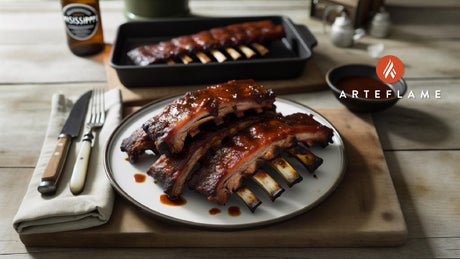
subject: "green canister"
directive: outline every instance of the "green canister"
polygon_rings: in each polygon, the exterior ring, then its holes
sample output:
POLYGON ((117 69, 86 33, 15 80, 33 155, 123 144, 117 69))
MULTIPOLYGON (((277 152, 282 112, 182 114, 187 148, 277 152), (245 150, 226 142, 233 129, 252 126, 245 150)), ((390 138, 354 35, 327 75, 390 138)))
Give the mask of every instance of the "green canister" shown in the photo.
POLYGON ((177 17, 186 16, 190 13, 189 4, 189 0, 124 0, 125 6, 124 13, 127 20, 132 21, 140 21, 159 18, 172 17, 177 17))

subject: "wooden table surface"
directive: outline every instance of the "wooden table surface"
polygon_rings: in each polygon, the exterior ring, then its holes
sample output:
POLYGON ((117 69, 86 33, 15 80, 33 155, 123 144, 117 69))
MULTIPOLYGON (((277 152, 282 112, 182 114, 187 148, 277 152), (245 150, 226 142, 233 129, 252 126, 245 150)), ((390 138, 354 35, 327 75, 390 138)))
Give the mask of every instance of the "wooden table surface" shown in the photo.
MULTIPOLYGON (((258 257, 373 257, 386 258, 399 256, 406 257, 460 257, 460 59, 460 3, 453 1, 434 3, 427 1, 408 1, 403 5, 390 2, 389 10, 394 23, 392 36, 387 39, 378 39, 367 36, 360 40, 353 48, 341 49, 332 46, 327 35, 323 33, 321 23, 308 17, 310 1, 290 0, 285 1, 265 0, 236 1, 224 0, 190 0, 193 14, 204 16, 274 15, 287 15, 296 23, 306 24, 318 39, 319 44, 314 50, 314 60, 324 72, 336 65, 348 63, 360 63, 375 64, 378 60, 370 57, 366 50, 367 46, 381 42, 385 45, 381 56, 389 54, 398 56, 404 63, 406 80, 410 90, 414 91, 416 99, 403 98, 394 108, 372 115, 408 227, 409 235, 406 245, 394 248, 200 248, 131 249, 27 248, 20 242, 18 235, 12 228, 12 220, 19 206, 36 163, 42 143, 48 119, 52 94, 59 92, 69 95, 76 95, 94 87, 107 87, 106 75, 102 61, 74 56, 67 48, 63 24, 60 15, 59 1, 32 0, 26 1, 0 0, 0 176, 0 255, 12 255, 16 257, 73 257, 103 256, 112 257, 119 253, 131 258, 135 256, 162 257, 233 257, 237 256, 258 257), (422 99, 419 92, 427 90, 434 94, 434 90, 441 90, 441 98, 422 99)), ((124 22, 122 1, 102 1, 101 6, 105 41, 112 44, 117 26, 124 22)), ((341 107, 329 91, 311 93, 292 94, 288 97, 313 107, 341 107)))

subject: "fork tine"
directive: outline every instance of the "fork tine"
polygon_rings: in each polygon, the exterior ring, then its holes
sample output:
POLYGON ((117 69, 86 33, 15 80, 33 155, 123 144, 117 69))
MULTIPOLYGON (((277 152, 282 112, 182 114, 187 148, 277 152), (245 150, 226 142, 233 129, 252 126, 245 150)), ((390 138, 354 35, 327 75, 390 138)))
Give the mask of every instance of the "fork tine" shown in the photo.
POLYGON ((104 90, 102 89, 93 89, 93 95, 91 101, 91 113, 89 121, 89 126, 94 127, 101 127, 105 120, 105 109, 104 90))
POLYGON ((105 121, 105 99, 104 90, 102 89, 100 89, 101 97, 101 116, 100 123, 104 123, 105 121))
POLYGON ((94 124, 97 125, 99 123, 100 115, 100 104, 101 98, 100 89, 96 89, 96 95, 95 102, 96 100, 95 109, 95 120, 94 124))
POLYGON ((99 93, 98 89, 95 89, 95 96, 94 101, 95 99, 94 108, 94 118, 93 125, 97 123, 98 115, 98 111, 99 97, 99 93))
POLYGON ((88 124, 90 125, 93 124, 95 112, 95 103, 96 93, 96 89, 94 89, 92 90, 91 105, 91 112, 89 122, 88 124))

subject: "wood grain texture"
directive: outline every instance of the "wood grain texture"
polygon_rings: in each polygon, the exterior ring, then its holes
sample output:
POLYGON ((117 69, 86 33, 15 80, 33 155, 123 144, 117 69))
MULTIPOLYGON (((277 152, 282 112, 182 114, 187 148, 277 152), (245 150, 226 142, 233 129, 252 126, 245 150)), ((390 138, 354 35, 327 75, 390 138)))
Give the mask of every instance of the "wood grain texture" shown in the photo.
MULTIPOLYGON (((160 248, 150 249, 114 248, 61 248, 29 247, 25 248, 18 235, 11 226, 12 219, 24 194, 33 169, 0 168, 0 173, 4 180, 0 183, 0 187, 6 191, 0 197, 0 234, 2 238, 0 242, 0 254, 15 256, 15 258, 34 258, 44 256, 73 258, 90 257, 97 257, 110 258, 122 254, 127 257, 141 257, 154 255, 158 257, 186 256, 191 257, 203 257, 219 256, 225 258, 231 258, 244 256, 249 257, 267 258, 280 257, 303 257, 307 255, 311 257, 344 258, 342 256, 374 258, 393 258, 397 257, 412 258, 428 257, 455 258, 460 256, 459 246, 460 238, 455 232, 458 228, 452 228, 455 224, 455 215, 459 215, 450 204, 442 201, 444 192, 440 191, 447 185, 441 176, 430 184, 431 194, 423 196, 423 200, 418 199, 419 195, 414 191, 418 186, 410 180, 424 164, 412 159, 403 162, 404 166, 400 166, 402 161, 397 159, 399 156, 411 158, 416 155, 421 160, 431 159, 433 152, 420 152, 400 151, 397 156, 387 156, 395 152, 385 152, 385 156, 388 162, 404 215, 407 220, 409 233, 408 239, 403 246, 392 248, 380 248, 374 247, 354 249, 346 248, 256 248, 196 248, 192 249, 182 248, 160 248), (454 211, 451 218, 453 221, 447 221, 443 210, 454 211), (443 237, 446 230, 450 232, 449 236, 443 237), (406 171, 412 172, 404 177, 406 171), (396 167, 398 174, 393 173, 396 167), (433 220, 426 218, 431 216, 433 220), (438 207, 441 201, 442 206, 438 207)), ((445 159, 437 165, 439 171, 450 171, 444 177, 454 173, 449 168, 456 169, 450 166, 459 159, 457 151, 445 151, 441 154, 445 159)), ((129 216, 135 215, 141 218, 148 216, 134 208, 130 208, 129 216)), ((448 198, 456 197, 454 192, 448 198)), ((142 227, 136 224, 136 228, 142 227)))
POLYGON ((58 139, 56 146, 48 163, 46 167, 42 176, 42 181, 51 181, 53 182, 57 180, 61 172, 66 159, 67 154, 71 143, 71 139, 66 137, 58 139))
POLYGON ((318 109, 321 113, 334 124, 344 137, 349 161, 347 171, 336 191, 324 202, 307 213, 282 223, 257 229, 238 231, 213 231, 196 229, 168 223, 146 215, 129 203, 121 199, 117 200, 111 220, 107 225, 89 230, 43 234, 21 235, 21 240, 28 246, 90 246, 180 247, 298 247, 349 246, 353 247, 366 246, 393 246, 403 244, 407 236, 406 225, 371 117, 367 115, 356 116, 344 109, 330 109, 318 109), (199 240, 192 237, 199 234, 199 240))
POLYGON ((143 258, 147 257, 164 258, 174 258, 178 257, 185 258, 265 258, 269 259, 276 258, 363 258, 459 258, 460 252, 457 248, 460 238, 421 238, 419 239, 409 239, 404 246, 391 248, 372 247, 354 248, 283 248, 279 247, 267 248, 171 248, 109 248, 54 248, 32 247, 27 248, 28 253, 22 252, 16 252, 12 255, 16 258, 53 258, 66 256, 64 258, 113 258, 122 256, 128 258, 143 258), (433 246, 439 247, 436 251, 433 251, 433 246))
POLYGON ((460 108, 459 101, 460 95, 456 92, 460 87, 460 79, 450 79, 448 80, 407 80, 408 90, 413 91, 415 98, 409 98, 408 94, 393 107, 382 112, 373 114, 381 141, 382 145, 385 150, 429 150, 460 149, 460 121, 454 118, 460 118, 460 108), (427 92, 431 95, 430 98, 420 98, 421 92, 427 92), (438 89, 441 94, 439 99, 434 98, 434 93, 438 89))
MULTIPOLYGON (((460 121, 454 118, 460 117, 460 96, 457 92, 460 87, 460 79, 408 79, 406 82, 408 87, 408 91, 413 91, 415 98, 408 98, 408 93, 394 106, 386 110, 372 114, 381 143, 384 150, 445 150, 460 149, 460 121), (434 98, 434 92, 439 89, 441 93, 441 99, 434 98), (420 94, 427 91, 431 96, 430 98, 421 98, 420 94)), ((284 95, 284 96, 312 107, 344 107, 339 101, 334 98, 331 92, 314 92, 312 93, 300 93, 284 95)))
MULTIPOLYGON (((67 49, 63 24, 59 14, 59 2, 52 0, 0 0, 0 155, 0 173, 2 177, 0 201, 0 255, 18 258, 64 257, 69 258, 116 257, 122 255, 131 258, 135 257, 180 258, 185 257, 206 258, 223 257, 278 258, 282 257, 361 258, 460 258, 460 213, 457 209, 458 181, 454 181, 458 170, 458 134, 460 127, 457 120, 460 91, 458 85, 459 71, 459 2, 451 0, 442 1, 412 0, 404 2, 393 0, 387 2, 394 24, 392 34, 388 39, 378 39, 367 36, 357 42, 353 48, 339 49, 331 45, 327 34, 323 33, 321 22, 308 18, 310 1, 300 0, 279 1, 269 0, 236 1, 230 0, 190 0, 193 15, 202 16, 287 15, 296 23, 306 24, 320 42, 314 51, 315 62, 323 73, 336 65, 348 63, 363 63, 374 64, 377 60, 370 57, 366 49, 370 44, 383 43, 385 48, 382 55, 395 53, 402 56, 406 69, 405 76, 411 88, 438 87, 447 93, 446 98, 431 104, 426 101, 402 101, 393 108, 373 116, 408 227, 410 236, 403 246, 392 248, 369 247, 365 248, 193 248, 113 248, 109 249, 25 247, 10 224, 23 196, 39 154, 48 120, 51 95, 58 92, 76 96, 93 87, 106 85, 106 77, 103 63, 97 60, 75 57, 67 49), (436 135, 438 129, 449 137, 436 135)), ((101 0, 101 7, 105 41, 112 44, 118 25, 125 21, 123 15, 123 0, 101 0)), ((326 91, 294 94, 288 96, 313 107, 343 107, 326 91)), ((147 217, 141 213, 137 217, 147 217)), ((192 237, 198 240, 199 234, 192 237)))
MULTIPOLYGON (((391 36, 386 39, 379 39, 367 36, 360 40, 351 48, 343 49, 334 47, 330 42, 328 33, 324 33, 322 22, 308 18, 309 1, 244 1, 237 4, 233 1, 191 1, 192 14, 198 16, 227 16, 284 15, 289 16, 294 22, 307 25, 319 42, 318 46, 314 49, 314 54, 320 58, 318 64, 323 73, 333 66, 346 63, 361 63, 376 64, 378 59, 371 58, 367 52, 367 46, 382 42, 385 48, 381 55, 393 54, 399 56, 406 66, 405 77, 412 78, 443 77, 452 77, 459 76, 457 68, 460 57, 460 45, 458 41, 460 33, 457 29, 460 23, 456 17, 460 8, 432 8, 428 11, 413 7, 400 7, 390 8, 390 13, 394 19, 394 26, 391 36), (419 18, 422 11, 429 12, 430 19, 419 18), (428 59, 419 53, 429 53, 428 59)), ((4 1, 0 10, 1 23, 0 28, 0 59, 7 62, 0 62, 0 83, 59 82, 104 81, 106 77, 100 64, 90 59, 75 57, 67 48, 64 29, 59 13, 60 7, 56 1, 40 1, 26 2, 4 1), (48 73, 39 73, 42 66, 48 67, 48 73), (33 20, 33 23, 24 23, 24 19, 33 20)), ((118 26, 125 22, 122 11, 123 1, 101 1, 102 21, 106 43, 113 43, 118 26)))
POLYGON ((43 141, 50 114, 51 98, 54 93, 63 93, 69 96, 79 96, 94 87, 107 88, 107 83, 93 82, 85 84, 66 83, 56 84, 48 84, 0 85, 0 94, 1 98, 0 107, 0 167, 34 167, 37 161, 43 141))
POLYGON ((10 251, 24 251, 24 245, 20 242, 19 237, 12 225, 13 219, 26 192, 27 187, 33 172, 33 168, 0 168, 0 175, 2 179, 0 182, 0 190, 2 190, 0 197, 0 251, 0 255, 6 254, 10 251))
POLYGON ((385 152, 385 156, 388 163, 399 199, 404 205, 404 212, 408 223, 409 235, 412 238, 418 238, 429 237, 433 238, 450 237, 460 238, 460 190, 459 186, 460 180, 460 151, 456 151, 426 151, 422 152, 412 151, 385 152))

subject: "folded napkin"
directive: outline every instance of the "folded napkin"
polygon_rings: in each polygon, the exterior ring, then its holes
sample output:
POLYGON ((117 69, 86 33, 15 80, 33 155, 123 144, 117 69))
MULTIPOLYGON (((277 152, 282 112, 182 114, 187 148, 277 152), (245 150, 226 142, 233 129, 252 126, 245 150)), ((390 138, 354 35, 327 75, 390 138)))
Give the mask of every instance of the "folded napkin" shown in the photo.
POLYGON ((103 158, 105 144, 114 128, 120 123, 122 116, 122 108, 120 90, 114 89, 105 93, 106 115, 106 122, 97 134, 91 154, 85 188, 80 195, 74 196, 69 189, 69 184, 74 164, 81 144, 80 139, 75 139, 69 150, 68 156, 61 177, 56 194, 51 196, 42 196, 37 190, 44 169, 56 144, 57 137, 72 107, 74 98, 68 98, 61 94, 53 95, 50 118, 43 146, 25 196, 13 221, 13 225, 16 231, 21 234, 53 232, 82 229, 96 226, 106 223, 111 216, 114 200, 114 193, 104 171, 103 158))

